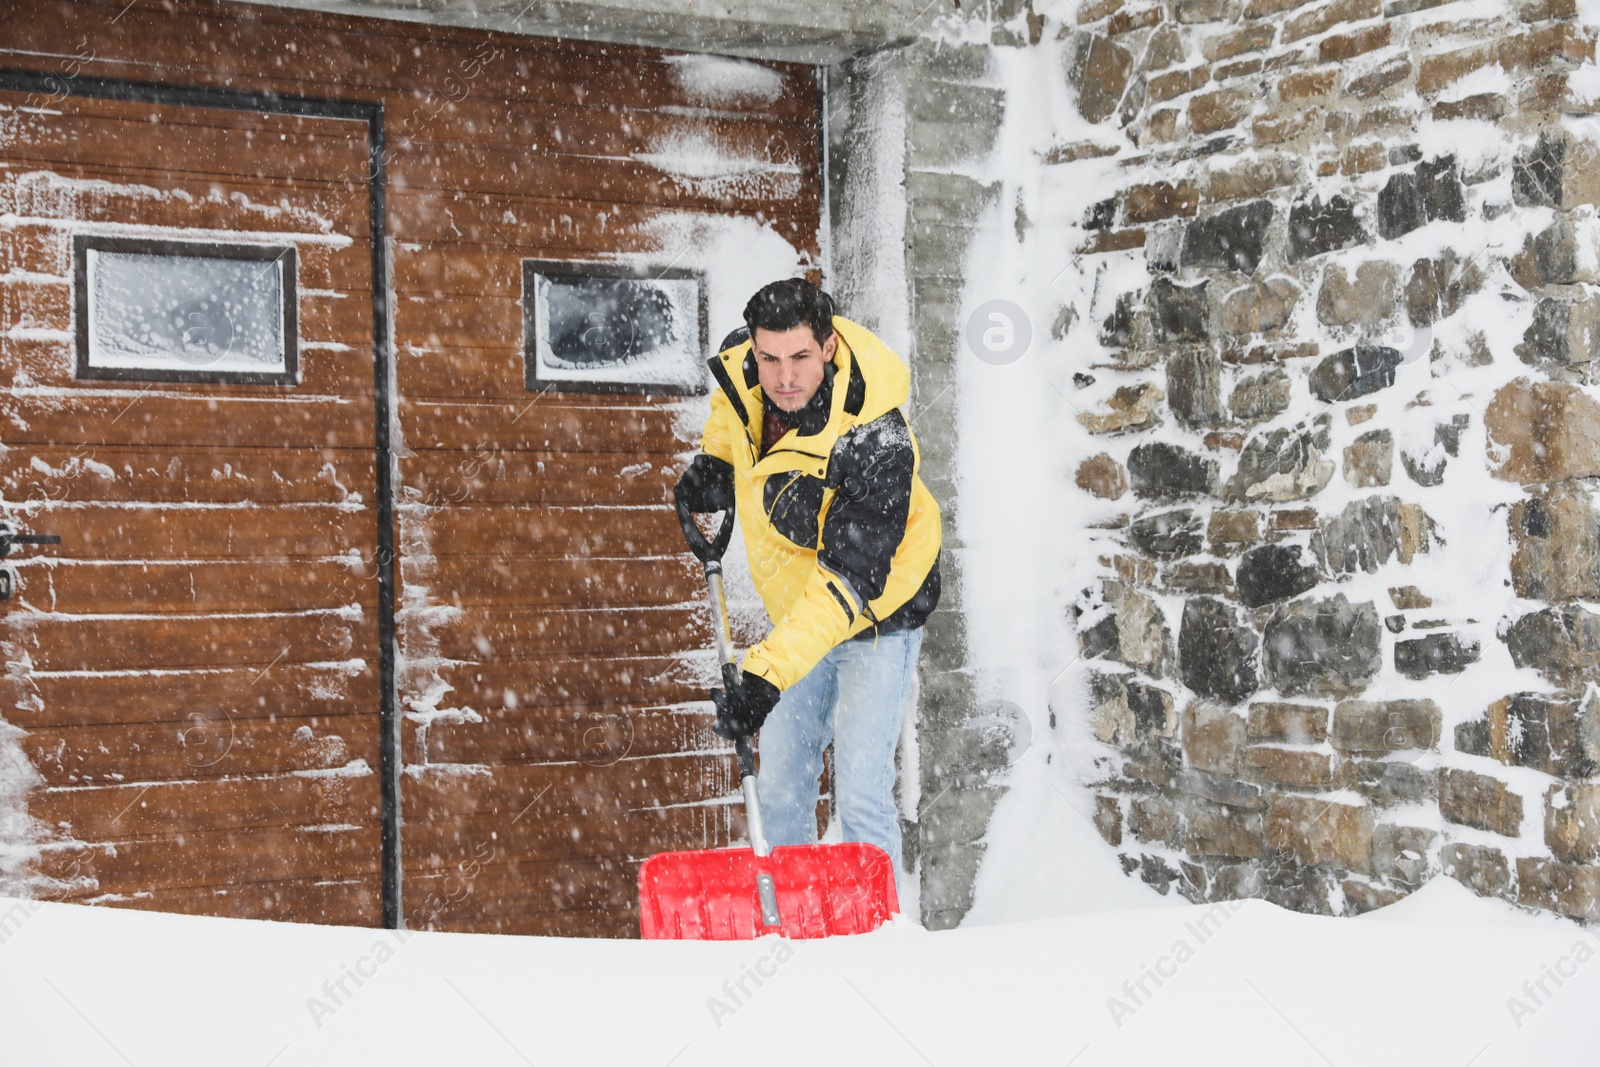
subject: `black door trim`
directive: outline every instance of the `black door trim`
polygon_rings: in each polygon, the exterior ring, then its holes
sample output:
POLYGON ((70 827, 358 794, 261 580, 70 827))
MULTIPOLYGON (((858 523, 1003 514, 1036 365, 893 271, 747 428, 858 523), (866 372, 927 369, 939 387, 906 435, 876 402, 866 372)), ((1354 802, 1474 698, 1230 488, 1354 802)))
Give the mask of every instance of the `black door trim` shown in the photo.
POLYGON ((386 157, 383 104, 379 101, 319 98, 85 76, 66 77, 58 73, 0 68, 0 90, 41 94, 50 98, 72 96, 265 113, 298 115, 362 121, 367 124, 369 155, 368 169, 371 251, 371 287, 373 304, 377 520, 377 559, 380 680, 380 771, 382 864, 382 925, 393 930, 401 926, 399 747, 396 684, 395 564, 389 355, 390 335, 386 234, 386 157))

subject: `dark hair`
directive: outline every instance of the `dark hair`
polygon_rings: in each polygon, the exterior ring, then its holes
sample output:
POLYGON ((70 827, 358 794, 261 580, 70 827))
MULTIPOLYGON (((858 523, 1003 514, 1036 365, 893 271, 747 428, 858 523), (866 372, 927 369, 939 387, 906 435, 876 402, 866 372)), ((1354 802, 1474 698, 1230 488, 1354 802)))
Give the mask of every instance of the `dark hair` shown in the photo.
POLYGON ((770 283, 756 292, 744 308, 744 318, 752 339, 757 328, 784 332, 803 324, 808 325, 818 343, 823 344, 833 333, 834 304, 831 297, 803 277, 770 283))

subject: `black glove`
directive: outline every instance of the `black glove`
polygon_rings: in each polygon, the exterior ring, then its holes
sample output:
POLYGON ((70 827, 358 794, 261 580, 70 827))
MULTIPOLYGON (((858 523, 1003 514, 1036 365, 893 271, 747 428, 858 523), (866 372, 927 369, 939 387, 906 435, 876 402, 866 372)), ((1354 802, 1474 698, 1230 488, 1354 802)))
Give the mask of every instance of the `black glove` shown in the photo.
POLYGON ((733 467, 725 461, 705 453, 700 453, 679 479, 675 492, 675 501, 692 513, 708 513, 731 510, 734 506, 733 467))
POLYGON ((725 739, 734 741, 755 735, 780 698, 780 690, 762 677, 743 671, 736 676, 739 682, 728 690, 716 688, 710 690, 710 696, 717 709, 717 718, 712 731, 725 739))

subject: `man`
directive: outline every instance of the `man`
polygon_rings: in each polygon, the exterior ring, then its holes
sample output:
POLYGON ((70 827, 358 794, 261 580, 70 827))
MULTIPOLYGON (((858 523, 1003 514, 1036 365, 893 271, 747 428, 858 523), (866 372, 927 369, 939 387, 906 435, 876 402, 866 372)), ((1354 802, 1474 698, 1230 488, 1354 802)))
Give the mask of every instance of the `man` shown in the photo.
POLYGON ((731 740, 760 733, 759 799, 771 844, 812 844, 823 750, 832 741, 837 805, 845 839, 880 845, 901 867, 901 836, 894 796, 896 743, 915 673, 923 624, 939 599, 940 512, 920 478, 918 446, 900 407, 908 400, 909 367, 871 332, 833 313, 832 299, 805 279, 772 282, 752 296, 744 312, 746 328, 730 336, 709 364, 716 382, 701 451, 678 484, 678 499, 693 512, 736 510, 755 583, 774 628, 743 659, 742 684, 730 692, 712 691, 719 710, 715 731, 731 740))

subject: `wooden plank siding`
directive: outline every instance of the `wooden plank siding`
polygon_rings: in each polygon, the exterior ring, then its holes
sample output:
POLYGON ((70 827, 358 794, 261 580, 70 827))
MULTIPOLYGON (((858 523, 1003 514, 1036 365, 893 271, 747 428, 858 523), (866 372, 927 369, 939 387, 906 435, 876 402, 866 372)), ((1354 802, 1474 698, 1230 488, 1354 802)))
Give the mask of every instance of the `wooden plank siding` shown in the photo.
MULTIPOLYGON (((521 261, 679 256, 657 236, 664 215, 744 216, 817 261, 822 197, 817 84, 812 68, 774 63, 776 94, 707 107, 657 49, 534 38, 198 0, 126 7, 126 0, 13 0, 29 27, 24 45, 0 45, 0 67, 113 78, 383 104, 393 347, 398 682, 404 921, 416 928, 558 935, 636 936, 636 867, 653 851, 723 845, 742 832, 730 752, 712 733, 703 686, 711 643, 699 569, 683 550, 669 497, 698 431, 675 398, 526 390, 522 350, 521 261), (673 152, 767 161, 744 180, 713 182, 671 172, 673 152)), ((378 812, 377 759, 376 486, 367 158, 354 122, 65 97, 31 112, 1 95, 0 212, 16 219, 0 235, 0 507, 27 529, 63 534, 63 545, 23 552, 15 602, 0 607, 7 659, 31 665, 0 679, 0 718, 27 732, 18 742, 41 777, 28 811, 48 839, 38 869, 68 898, 195 913, 375 924, 378 904, 378 812), (297 388, 77 382, 72 374, 70 231, 112 232, 129 222, 176 231, 271 232, 298 247, 303 378, 297 388), (216 773, 194 766, 223 748, 228 750, 216 773), (192 755, 167 743, 188 730, 192 755)))

